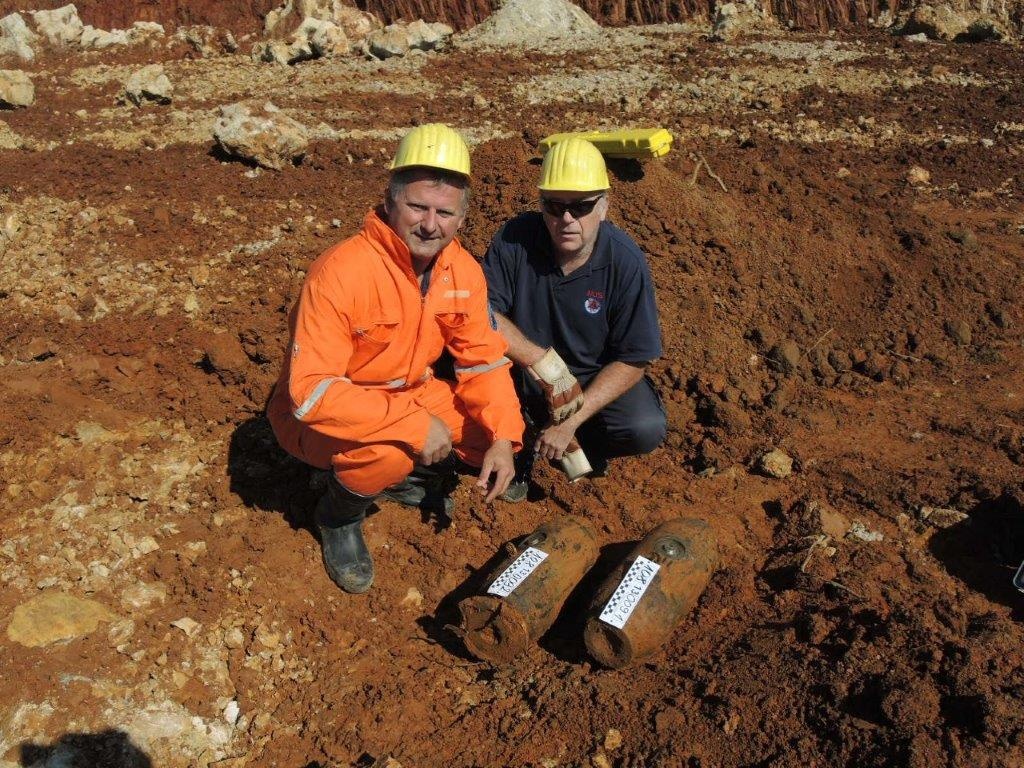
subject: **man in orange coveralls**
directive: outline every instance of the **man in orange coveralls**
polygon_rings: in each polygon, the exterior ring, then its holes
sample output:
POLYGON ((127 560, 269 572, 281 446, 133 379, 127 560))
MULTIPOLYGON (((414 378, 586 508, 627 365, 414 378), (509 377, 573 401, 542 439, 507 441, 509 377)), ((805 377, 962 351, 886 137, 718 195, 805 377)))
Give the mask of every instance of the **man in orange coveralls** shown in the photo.
POLYGON ((504 492, 514 474, 513 452, 520 449, 524 426, 505 355, 506 345, 489 312, 485 279, 478 263, 454 238, 466 215, 470 166, 469 151, 462 137, 446 125, 432 124, 415 127, 403 139, 396 154, 383 206, 367 213, 360 233, 328 249, 313 263, 290 319, 291 353, 283 367, 267 412, 277 438, 284 449, 312 466, 334 470, 328 489, 314 512, 327 573, 345 592, 366 592, 373 583, 373 563, 361 532, 366 510, 379 494, 403 484, 416 466, 438 465, 452 453, 480 470, 477 484, 488 503, 504 492), (433 378, 431 366, 446 347, 455 361, 456 382, 433 378))

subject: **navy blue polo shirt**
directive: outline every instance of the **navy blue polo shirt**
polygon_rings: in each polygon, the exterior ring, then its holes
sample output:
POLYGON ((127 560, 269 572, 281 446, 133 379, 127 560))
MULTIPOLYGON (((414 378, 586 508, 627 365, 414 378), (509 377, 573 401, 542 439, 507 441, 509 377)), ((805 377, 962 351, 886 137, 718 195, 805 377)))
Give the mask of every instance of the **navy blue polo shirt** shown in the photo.
POLYGON ((601 222, 593 253, 585 264, 566 277, 556 263, 550 235, 539 212, 528 212, 510 220, 496 233, 483 262, 491 308, 509 318, 534 344, 555 349, 576 376, 587 379, 610 362, 645 363, 661 357, 662 349, 654 290, 644 253, 628 235, 610 222, 601 222))

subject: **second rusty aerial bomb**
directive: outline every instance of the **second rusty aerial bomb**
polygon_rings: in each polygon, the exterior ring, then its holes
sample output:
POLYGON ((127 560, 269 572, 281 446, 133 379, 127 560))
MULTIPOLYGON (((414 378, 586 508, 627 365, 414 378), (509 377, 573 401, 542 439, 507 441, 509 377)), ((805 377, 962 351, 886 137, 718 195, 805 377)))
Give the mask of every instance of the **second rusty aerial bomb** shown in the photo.
POLYGON ((673 630, 691 611, 706 587, 718 563, 717 541, 712 531, 705 521, 680 517, 661 524, 649 533, 599 587, 592 601, 584 631, 584 641, 591 656, 605 667, 621 668, 648 658, 665 642, 673 630))
POLYGON ((587 522, 578 517, 564 516, 543 524, 522 540, 518 546, 509 546, 508 554, 486 578, 486 593, 469 597, 459 604, 462 621, 458 631, 469 651, 478 658, 495 663, 505 663, 524 652, 550 628, 571 592, 596 561, 599 549, 595 533, 587 522))

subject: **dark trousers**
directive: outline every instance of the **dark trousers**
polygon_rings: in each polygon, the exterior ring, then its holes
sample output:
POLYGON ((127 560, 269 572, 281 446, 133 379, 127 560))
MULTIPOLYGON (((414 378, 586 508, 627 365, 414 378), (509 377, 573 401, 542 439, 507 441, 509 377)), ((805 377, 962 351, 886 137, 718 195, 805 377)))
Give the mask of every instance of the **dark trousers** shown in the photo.
MULTIPOLYGON (((578 429, 576 437, 595 470, 603 470, 609 458, 647 454, 664 441, 667 431, 667 420, 661 401, 650 380, 645 376, 636 384, 593 416, 578 429)), ((545 400, 534 392, 519 391, 528 425, 532 424, 538 431, 548 424, 549 416, 545 400)), ((584 390, 592 377, 578 378, 584 390)), ((525 445, 523 454, 532 454, 532 445, 525 445)))

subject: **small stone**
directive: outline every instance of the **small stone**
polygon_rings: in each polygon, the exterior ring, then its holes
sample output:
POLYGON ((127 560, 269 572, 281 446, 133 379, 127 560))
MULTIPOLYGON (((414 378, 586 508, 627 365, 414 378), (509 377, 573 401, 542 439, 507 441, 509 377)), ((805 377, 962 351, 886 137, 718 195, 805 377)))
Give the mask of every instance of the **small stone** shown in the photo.
POLYGON ((183 303, 183 308, 186 313, 191 315, 199 311, 200 307, 197 296, 194 292, 190 292, 186 297, 183 303))
POLYGON ((256 630, 255 635, 255 639, 266 648, 271 650, 279 646, 281 639, 280 633, 273 631, 265 625, 261 624, 256 630))
POLYGON ((884 536, 881 532, 870 530, 861 521, 854 521, 846 536, 867 542, 876 542, 884 540, 884 536))
POLYGON ((421 608, 424 597, 416 587, 410 587, 401 602, 401 605, 416 608, 421 608))
POLYGON ((913 166, 906 172, 906 179, 911 185, 918 186, 930 184, 930 172, 927 170, 919 166, 913 166))
POLYGON ((845 167, 840 167, 835 174, 836 178, 843 179, 848 177, 852 174, 849 169, 845 167))
POLYGON ((244 635, 240 629, 236 627, 232 627, 225 632, 224 637, 224 645, 230 649, 236 649, 240 648, 244 645, 245 639, 244 635))
POLYGON ((135 628, 135 622, 130 619, 123 619, 111 625, 108 635, 111 645, 115 647, 123 644, 134 634, 135 628))
POLYGON ((230 725, 234 726, 237 722, 240 715, 240 709, 237 701, 232 700, 224 707, 223 715, 226 722, 230 725))
POLYGON ((950 528, 960 523, 970 519, 969 515, 952 508, 935 508, 926 506, 919 509, 919 518, 936 528, 943 529, 950 528))
POLYGON ((16 607, 7 630, 7 635, 10 640, 29 647, 41 647, 64 641, 72 640, 93 633, 100 623, 113 620, 115 615, 99 602, 74 597, 65 593, 53 591, 43 593, 16 607))
POLYGON ((611 768, 611 764, 606 755, 602 752, 598 752, 591 756, 590 760, 592 768, 611 768))
POLYGON ((604 744, 604 749, 608 751, 614 751, 622 745, 622 737, 620 731, 614 728, 610 728, 605 735, 604 744))
POLYGON ((777 449, 775 449, 763 455, 760 461, 760 467, 762 472, 770 477, 781 479, 788 477, 792 472, 793 460, 789 455, 777 449))
POLYGON ((727 736, 735 733, 739 726, 741 721, 741 715, 738 713, 732 713, 723 725, 723 730, 727 736))
POLYGON ((166 598, 166 586, 161 582, 148 583, 140 582, 126 588, 121 597, 122 602, 126 607, 137 610, 146 608, 155 603, 162 603, 166 598))
POLYGON ((478 93, 474 95, 472 100, 474 108, 479 109, 486 109, 489 105, 488 100, 478 93))
POLYGON ((139 540, 134 549, 138 552, 139 555, 145 555, 151 553, 160 549, 160 545, 151 536, 146 536, 139 540))
POLYGON ((171 623, 171 626, 183 631, 187 637, 192 638, 196 636, 201 628, 201 624, 188 617, 184 617, 171 623))

